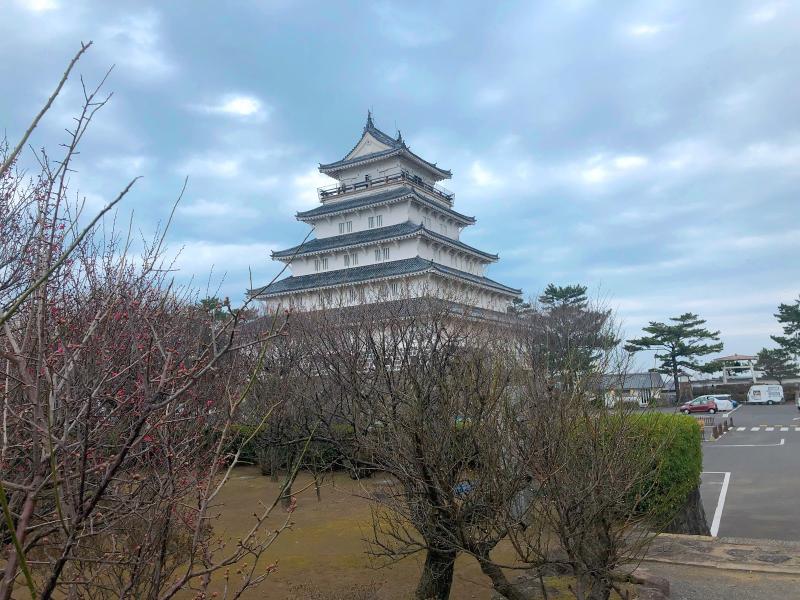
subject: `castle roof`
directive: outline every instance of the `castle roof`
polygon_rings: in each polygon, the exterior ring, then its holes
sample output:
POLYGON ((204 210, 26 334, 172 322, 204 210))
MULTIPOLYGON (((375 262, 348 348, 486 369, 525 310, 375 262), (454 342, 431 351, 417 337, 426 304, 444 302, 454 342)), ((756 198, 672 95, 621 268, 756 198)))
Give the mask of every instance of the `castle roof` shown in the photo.
POLYGON ((297 292, 337 287, 370 281, 403 277, 407 275, 429 273, 463 281, 511 296, 521 295, 521 290, 508 287, 488 278, 451 268, 420 257, 406 259, 357 267, 335 270, 299 276, 290 276, 260 288, 249 290, 248 295, 264 298, 297 292))
POLYGON ((455 211, 419 193, 410 187, 404 186, 395 189, 345 200, 328 203, 310 210, 296 213, 296 219, 303 221, 312 221, 318 218, 369 207, 395 203, 409 198, 418 203, 438 211, 465 225, 475 223, 475 218, 455 211))
POLYGON ((433 174, 436 179, 448 179, 453 175, 449 170, 445 170, 413 153, 405 143, 399 131, 396 139, 375 127, 370 111, 360 139, 350 152, 341 160, 326 164, 320 164, 319 169, 322 173, 333 175, 348 168, 366 163, 372 162, 393 156, 401 156, 425 168, 433 174), (370 136, 386 148, 377 151, 359 155, 354 155, 354 153, 366 136, 370 136))
POLYGON ((275 251, 271 254, 273 259, 288 259, 293 257, 320 253, 350 247, 419 236, 428 238, 449 246, 478 256, 489 261, 494 261, 498 259, 497 255, 479 250, 462 242, 430 230, 421 224, 407 221, 399 224, 360 231, 352 233, 310 240, 300 245, 285 250, 275 251))

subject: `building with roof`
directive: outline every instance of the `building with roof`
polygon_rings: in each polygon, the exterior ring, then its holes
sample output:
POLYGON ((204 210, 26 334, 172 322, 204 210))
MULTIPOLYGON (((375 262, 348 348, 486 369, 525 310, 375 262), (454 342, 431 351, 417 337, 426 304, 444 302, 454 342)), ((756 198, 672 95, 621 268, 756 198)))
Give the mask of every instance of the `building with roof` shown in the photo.
POLYGON ((396 298, 428 295, 452 300, 484 310, 504 313, 512 300, 519 297, 521 291, 488 278, 485 273, 487 266, 497 261, 499 256, 470 246, 460 240, 462 229, 475 223, 475 218, 454 210, 454 194, 439 185, 439 181, 451 178, 451 172, 412 153, 399 132, 394 138, 376 128, 370 112, 359 141, 342 160, 318 166, 320 171, 338 182, 317 191, 321 206, 298 213, 295 218, 312 226, 315 237, 297 246, 272 253, 272 258, 289 266, 291 275, 249 292, 272 310, 281 307, 312 311, 327 306, 351 306, 396 298))
POLYGON ((640 373, 631 373, 609 374, 603 375, 600 381, 600 385, 605 397, 605 401, 608 406, 613 406, 621 402, 634 402, 642 406, 646 406, 658 399, 665 384, 661 374, 654 372, 644 372, 640 373))

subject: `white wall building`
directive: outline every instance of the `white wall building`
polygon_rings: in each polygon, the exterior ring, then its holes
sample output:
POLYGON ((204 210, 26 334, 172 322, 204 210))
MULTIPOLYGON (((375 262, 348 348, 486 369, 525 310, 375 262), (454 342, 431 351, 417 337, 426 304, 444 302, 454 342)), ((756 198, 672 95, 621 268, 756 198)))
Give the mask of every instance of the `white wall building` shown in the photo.
POLYGON ((293 275, 249 292, 265 303, 270 311, 280 307, 311 311, 327 306, 347 306, 386 299, 430 295, 459 301, 485 310, 502 311, 522 292, 485 277, 485 268, 499 257, 460 242, 461 229, 475 223, 475 219, 453 210, 454 195, 438 185, 438 181, 452 177, 450 172, 411 153, 399 132, 395 139, 375 127, 369 114, 360 141, 342 160, 320 166, 319 171, 338 180, 332 187, 318 189, 321 206, 297 214, 297 219, 313 226, 316 237, 298 246, 272 253, 272 258, 288 264, 293 275))

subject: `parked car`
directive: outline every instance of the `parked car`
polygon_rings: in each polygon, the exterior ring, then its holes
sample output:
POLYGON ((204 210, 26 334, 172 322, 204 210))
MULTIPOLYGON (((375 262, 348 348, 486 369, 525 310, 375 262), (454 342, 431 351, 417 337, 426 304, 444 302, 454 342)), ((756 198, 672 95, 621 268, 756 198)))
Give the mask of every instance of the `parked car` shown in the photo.
POLYGON ((784 402, 784 393, 781 385, 768 384, 752 385, 749 390, 747 399, 748 403, 757 404, 765 404, 771 405, 784 402))
POLYGON ((718 407, 715 400, 710 396, 702 396, 685 403, 679 407, 679 411, 685 414, 705 412, 712 414, 718 412, 718 407))
POLYGON ((714 400, 717 405, 718 410, 722 412, 735 410, 739 403, 732 399, 732 397, 728 394, 715 394, 710 396, 714 400))

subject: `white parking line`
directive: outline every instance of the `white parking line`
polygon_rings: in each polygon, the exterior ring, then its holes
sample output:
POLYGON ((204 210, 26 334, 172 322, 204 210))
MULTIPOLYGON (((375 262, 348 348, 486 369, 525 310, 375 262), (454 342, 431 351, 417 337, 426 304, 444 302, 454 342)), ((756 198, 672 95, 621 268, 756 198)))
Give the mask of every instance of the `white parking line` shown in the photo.
POLYGON ((795 431, 798 432, 800 432, 800 427, 795 427, 795 431))
POLYGON ((737 427, 737 431, 743 431, 747 428, 745 427, 737 427))
POLYGON ((767 427, 766 426, 765 431, 769 432, 774 431, 775 428, 773 427, 767 427))
POLYGON ((785 432, 789 431, 789 427, 781 427, 780 430, 781 432, 785 432))
POLYGON ((752 426, 751 431, 760 431, 760 427, 753 427, 752 426))
POLYGON ((721 519, 731 474, 730 472, 725 472, 724 478, 720 492, 717 505, 710 530, 712 536, 716 537, 719 531, 721 519))
POLYGON ((712 443, 704 445, 704 449, 710 448, 733 447, 770 447, 781 446, 785 445, 785 439, 781 438, 780 442, 776 444, 718 444, 712 443))

